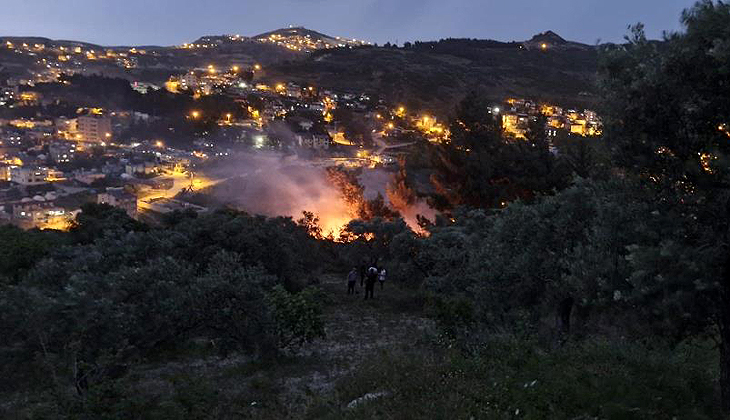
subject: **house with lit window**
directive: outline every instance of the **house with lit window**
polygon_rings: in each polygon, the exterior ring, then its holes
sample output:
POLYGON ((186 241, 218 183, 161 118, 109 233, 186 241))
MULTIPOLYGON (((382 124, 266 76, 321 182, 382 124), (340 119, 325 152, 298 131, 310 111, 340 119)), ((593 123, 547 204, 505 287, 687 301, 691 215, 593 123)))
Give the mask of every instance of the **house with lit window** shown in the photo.
POLYGON ((39 196, 32 199, 26 198, 19 202, 12 204, 12 215, 11 219, 14 224, 24 229, 37 228, 46 228, 51 227, 62 228, 71 216, 63 208, 58 206, 52 201, 47 201, 39 196))
POLYGON ((47 179, 48 172, 47 168, 27 166, 11 166, 9 172, 9 181, 26 186, 41 185, 47 182, 46 177, 47 179))
POLYGON ((97 204, 106 204, 123 209, 130 217, 136 219, 138 210, 137 207, 137 197, 133 194, 127 192, 122 188, 108 188, 106 192, 98 194, 97 199, 97 204))

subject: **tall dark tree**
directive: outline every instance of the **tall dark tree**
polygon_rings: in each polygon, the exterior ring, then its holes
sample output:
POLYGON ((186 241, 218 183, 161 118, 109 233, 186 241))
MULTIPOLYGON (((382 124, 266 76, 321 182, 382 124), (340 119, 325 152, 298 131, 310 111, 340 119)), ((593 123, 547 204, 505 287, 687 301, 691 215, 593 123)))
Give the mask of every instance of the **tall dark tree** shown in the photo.
POLYGON ((487 208, 496 208, 516 199, 532 199, 536 194, 548 192, 560 184, 553 179, 554 159, 549 150, 544 128, 539 127, 540 121, 533 122, 526 139, 514 139, 503 136, 500 118, 490 112, 490 104, 485 97, 472 93, 463 100, 457 108, 455 117, 450 124, 451 139, 434 149, 432 160, 435 171, 431 179, 437 193, 433 201, 434 206, 444 209, 465 206, 487 208))
POLYGON ((676 254, 676 261, 686 260, 688 255, 704 256, 705 271, 720 267, 716 279, 702 279, 694 269, 699 262, 687 262, 678 273, 678 266, 654 268, 655 279, 644 278, 644 284, 655 288, 658 303, 665 305, 667 317, 678 314, 700 330, 716 325, 720 330, 721 384, 724 410, 730 413, 730 244, 728 234, 730 223, 730 169, 728 165, 730 108, 730 4, 703 0, 684 12, 681 19, 686 31, 666 35, 663 43, 647 41, 641 24, 633 27, 625 45, 611 47, 604 51, 601 69, 606 109, 606 137, 617 163, 643 177, 648 185, 658 191, 657 208, 673 213, 683 233, 666 239, 660 255, 676 254))

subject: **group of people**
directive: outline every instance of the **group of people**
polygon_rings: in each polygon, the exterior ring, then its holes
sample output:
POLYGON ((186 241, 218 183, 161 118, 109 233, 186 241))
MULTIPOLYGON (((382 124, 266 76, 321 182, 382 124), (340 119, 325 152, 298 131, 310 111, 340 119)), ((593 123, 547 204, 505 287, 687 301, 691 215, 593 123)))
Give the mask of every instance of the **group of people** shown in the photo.
POLYGON ((365 300, 367 300, 369 296, 372 300, 374 291, 375 283, 379 281, 382 291, 386 278, 386 272, 385 268, 378 268, 376 263, 372 263, 368 269, 365 264, 361 264, 360 267, 353 267, 347 277, 348 295, 356 293, 355 289, 358 277, 360 280, 360 287, 365 287, 365 300))

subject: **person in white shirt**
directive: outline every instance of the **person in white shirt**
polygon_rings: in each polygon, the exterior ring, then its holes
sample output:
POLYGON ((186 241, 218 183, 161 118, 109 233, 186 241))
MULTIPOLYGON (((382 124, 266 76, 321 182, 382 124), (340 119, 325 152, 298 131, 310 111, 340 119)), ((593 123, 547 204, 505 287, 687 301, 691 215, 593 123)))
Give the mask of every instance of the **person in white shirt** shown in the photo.
POLYGON ((386 272, 385 268, 383 268, 378 275, 378 279, 381 286, 381 290, 383 289, 384 283, 386 279, 386 272))
POLYGON ((348 289, 347 294, 355 294, 355 287, 358 275, 358 271, 357 268, 353 268, 350 272, 347 277, 347 283, 348 289))

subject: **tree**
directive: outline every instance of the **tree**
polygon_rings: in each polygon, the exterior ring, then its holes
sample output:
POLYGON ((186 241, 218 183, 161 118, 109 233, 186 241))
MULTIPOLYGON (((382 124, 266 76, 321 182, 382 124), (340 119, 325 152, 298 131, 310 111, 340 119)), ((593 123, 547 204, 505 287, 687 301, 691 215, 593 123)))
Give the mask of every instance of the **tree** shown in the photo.
POLYGON ((449 141, 435 147, 432 159, 434 170, 431 180, 436 192, 431 204, 440 209, 452 209, 458 206, 489 208, 498 208, 518 198, 531 199, 537 194, 550 192, 553 188, 562 186, 566 183, 554 170, 553 157, 549 152, 544 130, 538 127, 539 122, 533 124, 526 140, 508 139, 503 136, 500 120, 491 113, 491 106, 485 97, 472 93, 465 98, 456 109, 456 115, 450 125, 451 137, 449 141))
POLYGON ((391 204, 397 211, 404 212, 417 201, 417 197, 415 192, 408 182, 406 166, 406 160, 405 156, 399 156, 398 161, 399 167, 398 171, 386 188, 386 192, 388 199, 391 204))
POLYGON ((400 216, 398 212, 391 209, 387 206, 381 193, 371 200, 367 200, 364 195, 365 188, 359 182, 356 172, 336 167, 331 167, 327 169, 327 176, 340 191, 343 199, 350 209, 352 216, 366 221, 375 218, 381 218, 392 219, 400 216))
POLYGON ((681 14, 684 32, 668 34, 662 43, 648 41, 640 24, 633 27, 625 45, 607 47, 602 54, 601 72, 606 112, 606 138, 616 161, 624 168, 639 175, 657 194, 657 202, 683 224, 683 234, 664 238, 662 246, 646 247, 638 246, 632 250, 636 270, 635 280, 656 290, 654 304, 675 309, 664 311, 669 317, 672 313, 692 319, 697 330, 702 331, 714 324, 720 328, 721 384, 724 411, 730 412, 730 256, 728 230, 730 226, 729 176, 728 153, 730 149, 727 124, 730 119, 730 35, 730 3, 702 0, 681 14), (681 258, 674 264, 659 264, 668 254, 681 258), (652 258, 657 267, 648 273, 642 270, 652 258), (705 274, 717 274, 713 279, 695 271, 697 266, 704 267, 705 274), (718 297, 707 302, 701 298, 708 294, 718 297), (714 273, 714 267, 720 267, 722 272, 714 273), (694 295, 697 299, 681 299, 694 295))
POLYGON ((81 206, 81 212, 71 224, 70 230, 77 241, 83 243, 91 243, 97 238, 109 231, 117 234, 121 232, 145 230, 147 226, 129 217, 124 210, 105 204, 87 203, 81 206))
POLYGON ((276 286, 267 294, 267 301, 272 310, 275 327, 275 331, 280 348, 291 348, 300 346, 306 343, 325 336, 324 323, 322 317, 322 311, 317 294, 317 290, 310 287, 296 294, 289 293, 282 286, 276 286))
POLYGON ((51 250, 67 242, 63 236, 55 232, 34 230, 26 232, 12 225, 0 226, 0 235, 3 239, 0 244, 0 286, 16 282, 40 260, 48 255, 51 250))

